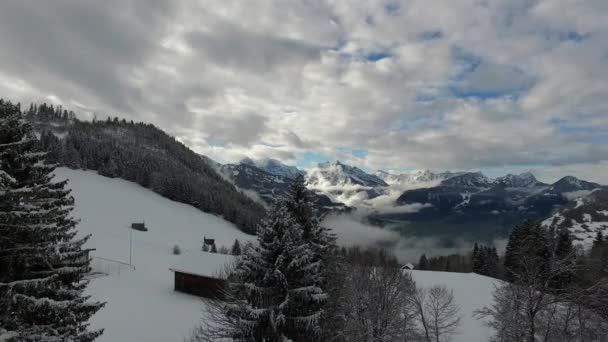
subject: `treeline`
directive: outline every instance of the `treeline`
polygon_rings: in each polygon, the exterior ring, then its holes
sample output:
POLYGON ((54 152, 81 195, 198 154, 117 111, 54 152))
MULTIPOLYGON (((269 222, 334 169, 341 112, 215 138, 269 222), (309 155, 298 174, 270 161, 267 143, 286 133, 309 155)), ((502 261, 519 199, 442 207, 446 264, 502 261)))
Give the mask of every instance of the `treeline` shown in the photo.
POLYGON ((458 254, 453 254, 445 256, 437 256, 428 258, 424 253, 419 260, 416 269, 421 270, 441 271, 448 272, 469 273, 471 272, 496 278, 501 278, 504 273, 501 260, 494 245, 487 245, 475 243, 472 251, 464 255, 458 254))
POLYGON ((608 336, 608 243, 599 232, 591 251, 574 248, 569 232, 544 228, 539 222, 529 221, 514 228, 510 235, 503 264, 505 282, 494 291, 494 304, 477 311, 478 317, 489 319, 488 325, 496 331, 495 341, 522 342, 549 341, 553 342, 588 341, 597 341, 608 336))
POLYGON ((85 169, 96 170, 104 176, 121 178, 136 183, 172 200, 192 205, 203 211, 219 215, 231 222, 245 232, 253 233, 266 209, 240 192, 231 184, 224 179, 197 154, 171 136, 151 124, 139 123, 109 117, 105 120, 79 121, 74 114, 60 107, 42 104, 30 106, 24 116, 36 129, 40 137, 41 148, 49 152, 47 159, 51 162, 74 169, 85 169))

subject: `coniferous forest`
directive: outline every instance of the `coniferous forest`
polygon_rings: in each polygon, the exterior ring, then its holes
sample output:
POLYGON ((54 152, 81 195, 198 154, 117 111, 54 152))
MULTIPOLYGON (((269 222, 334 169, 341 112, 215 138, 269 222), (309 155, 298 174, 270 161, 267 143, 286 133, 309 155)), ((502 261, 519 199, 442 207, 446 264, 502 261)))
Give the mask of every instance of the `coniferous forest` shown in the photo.
POLYGON ((219 215, 233 223, 243 231, 252 234, 266 209, 262 206, 236 190, 234 186, 224 179, 200 156, 175 139, 153 125, 123 120, 109 117, 105 120, 81 121, 70 111, 44 103, 40 105, 32 104, 24 113, 26 119, 32 124, 40 138, 41 149, 49 151, 47 161, 75 169, 97 170, 100 175, 120 178, 134 182, 172 200, 192 205, 203 211, 219 215))

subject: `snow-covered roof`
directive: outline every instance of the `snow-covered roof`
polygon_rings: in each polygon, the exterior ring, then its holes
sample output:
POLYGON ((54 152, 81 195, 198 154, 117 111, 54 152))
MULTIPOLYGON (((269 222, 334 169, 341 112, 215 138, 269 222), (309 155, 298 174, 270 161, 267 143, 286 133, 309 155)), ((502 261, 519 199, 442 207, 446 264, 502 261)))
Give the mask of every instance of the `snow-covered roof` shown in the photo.
POLYGON ((413 270, 415 267, 412 263, 408 263, 402 266, 404 267, 401 268, 406 269, 413 270))
POLYGON ((201 252, 191 252, 181 255, 176 261, 173 267, 170 268, 171 271, 176 272, 202 276, 212 278, 218 278, 220 279, 225 277, 224 272, 226 268, 234 264, 236 260, 236 256, 205 252, 199 251, 201 252))

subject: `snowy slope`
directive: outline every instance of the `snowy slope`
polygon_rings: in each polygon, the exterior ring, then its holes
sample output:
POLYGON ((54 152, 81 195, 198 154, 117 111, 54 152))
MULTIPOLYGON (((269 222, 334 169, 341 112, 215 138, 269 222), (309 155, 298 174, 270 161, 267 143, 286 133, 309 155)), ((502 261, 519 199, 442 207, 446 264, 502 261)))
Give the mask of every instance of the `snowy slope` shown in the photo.
POLYGON ((136 270, 120 269, 120 264, 94 259, 94 265, 104 271, 110 271, 110 276, 93 279, 88 289, 94 299, 108 301, 107 306, 92 318, 93 327, 107 329, 98 342, 138 341, 155 342, 181 341, 200 320, 202 304, 198 297, 173 292, 173 275, 169 270, 179 257, 172 255, 171 250, 174 244, 179 244, 183 252, 198 250, 204 234, 207 238, 215 238, 218 248, 222 245, 230 246, 236 237, 242 241, 254 239, 223 219, 202 212, 188 205, 173 202, 131 182, 103 177, 92 171, 78 171, 61 168, 56 171, 58 181, 69 177, 68 187, 72 189, 77 203, 73 215, 81 219, 78 229, 81 234, 94 234, 87 246, 96 249, 91 256, 113 259, 125 262, 129 261, 129 231, 127 227, 130 223, 144 220, 149 232, 133 231, 133 260, 136 270))
POLYGON ((437 285, 444 285, 449 289, 453 289, 456 302, 460 307, 462 318, 462 324, 457 335, 454 336, 454 342, 485 342, 490 341, 492 334, 492 330, 485 326, 483 322, 473 317, 474 311, 483 308, 481 307, 491 305, 493 299, 492 294, 495 284, 498 285, 499 281, 495 279, 471 273, 458 273, 426 271, 415 271, 410 271, 417 286, 427 288, 437 285))

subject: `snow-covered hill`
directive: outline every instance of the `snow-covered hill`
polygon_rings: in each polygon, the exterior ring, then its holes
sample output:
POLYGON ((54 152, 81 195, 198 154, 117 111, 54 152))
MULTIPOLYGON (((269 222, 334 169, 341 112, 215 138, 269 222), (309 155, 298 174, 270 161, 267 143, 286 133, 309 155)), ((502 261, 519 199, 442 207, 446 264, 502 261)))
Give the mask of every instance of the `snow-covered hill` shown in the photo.
POLYGON ((421 287, 428 288, 437 285, 444 285, 449 289, 453 290, 456 303, 460 308, 460 313, 462 316, 462 324, 457 335, 454 336, 453 342, 486 342, 491 340, 492 334, 492 330, 484 325, 484 321, 478 320, 473 317, 474 312, 485 306, 490 306, 493 300, 492 293, 495 286, 500 285, 500 281, 495 279, 473 273, 459 273, 427 271, 406 271, 411 273, 416 285, 421 287))
POLYGON ((243 242, 254 238, 240 231, 232 224, 220 218, 203 212, 191 206, 171 201, 153 192, 128 181, 103 177, 92 171, 78 171, 62 168, 56 170, 57 180, 69 178, 68 187, 72 189, 76 204, 73 215, 81 219, 78 229, 80 234, 94 234, 87 246, 95 249, 92 253, 94 266, 100 271, 109 272, 110 276, 93 279, 88 289, 94 299, 107 301, 107 306, 92 318, 93 327, 106 328, 105 333, 97 340, 101 342, 132 341, 163 342, 181 342, 201 317, 202 303, 198 298, 173 291, 173 275, 169 270, 178 256, 172 255, 172 247, 177 243, 184 252, 199 250, 203 236, 216 239, 217 246, 230 246, 236 237, 243 242), (133 231, 133 256, 134 272, 116 262, 104 261, 100 257, 129 263, 129 224, 142 221, 150 228, 148 232, 133 231))

